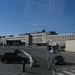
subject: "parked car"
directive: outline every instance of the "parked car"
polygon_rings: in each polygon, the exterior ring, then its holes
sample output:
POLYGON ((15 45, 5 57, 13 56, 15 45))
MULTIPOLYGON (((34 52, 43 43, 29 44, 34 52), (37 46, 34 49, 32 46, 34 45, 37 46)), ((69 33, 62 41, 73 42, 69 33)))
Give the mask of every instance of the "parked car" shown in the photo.
POLYGON ((14 53, 5 53, 1 58, 1 62, 4 62, 6 65, 6 63, 15 62, 19 62, 24 63, 25 60, 25 62, 29 61, 29 58, 20 56, 18 54, 14 53))
POLYGON ((52 61, 52 63, 56 64, 54 65, 59 64, 66 64, 66 62, 63 56, 61 55, 54 55, 52 61))

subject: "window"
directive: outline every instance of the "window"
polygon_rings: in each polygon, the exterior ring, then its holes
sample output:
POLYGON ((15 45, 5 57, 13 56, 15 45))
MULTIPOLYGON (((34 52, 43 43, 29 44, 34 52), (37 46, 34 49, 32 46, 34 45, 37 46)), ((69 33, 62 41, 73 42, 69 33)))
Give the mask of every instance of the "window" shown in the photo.
POLYGON ((45 35, 44 36, 45 38, 45 35))

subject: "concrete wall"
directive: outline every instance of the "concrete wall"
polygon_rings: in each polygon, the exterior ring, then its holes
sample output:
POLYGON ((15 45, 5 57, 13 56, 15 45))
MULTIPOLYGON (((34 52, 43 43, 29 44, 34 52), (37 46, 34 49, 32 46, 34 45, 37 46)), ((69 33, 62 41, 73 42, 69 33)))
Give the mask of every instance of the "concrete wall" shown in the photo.
POLYGON ((40 33, 36 32, 37 33, 33 33, 31 34, 32 36, 33 43, 46 43, 46 33, 44 32, 40 33))
POLYGON ((66 51, 68 51, 75 52, 75 40, 67 40, 66 43, 66 51))
POLYGON ((71 34, 65 34, 53 35, 47 35, 47 39, 49 40, 53 40, 52 41, 53 46, 55 44, 59 44, 61 46, 65 46, 66 42, 66 40, 75 40, 75 34, 73 33, 71 34))

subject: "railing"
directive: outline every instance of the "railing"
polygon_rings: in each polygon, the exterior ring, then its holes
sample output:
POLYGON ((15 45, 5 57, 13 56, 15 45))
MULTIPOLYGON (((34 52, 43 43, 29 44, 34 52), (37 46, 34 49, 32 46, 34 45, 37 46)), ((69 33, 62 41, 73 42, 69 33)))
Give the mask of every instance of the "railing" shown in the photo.
POLYGON ((33 66, 34 62, 30 54, 26 53, 23 49, 20 50, 29 58, 30 62, 30 66, 28 70, 26 71, 29 71, 32 66, 33 66))

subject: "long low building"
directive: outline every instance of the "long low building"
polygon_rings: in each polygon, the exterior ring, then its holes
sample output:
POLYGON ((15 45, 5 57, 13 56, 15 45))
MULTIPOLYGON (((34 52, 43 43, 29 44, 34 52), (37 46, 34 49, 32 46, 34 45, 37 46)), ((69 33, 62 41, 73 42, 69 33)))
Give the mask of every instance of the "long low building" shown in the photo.
POLYGON ((24 35, 14 36, 10 36, 12 35, 5 37, 7 38, 1 38, 0 40, 2 44, 3 42, 3 45, 7 44, 8 45, 23 45, 28 46, 32 45, 32 36, 30 34, 26 34, 24 35))
POLYGON ((25 46, 35 45, 39 46, 43 46, 41 45, 45 46, 48 39, 51 43, 51 45, 57 45, 58 44, 60 46, 66 46, 66 40, 75 40, 75 33, 65 34, 58 34, 54 31, 47 32, 43 31, 41 32, 35 32, 31 33, 19 34, 19 36, 13 36, 1 37, 0 40, 1 43, 6 44, 6 40, 21 40, 22 44, 23 42, 25 46))
POLYGON ((71 33, 69 34, 65 34, 53 35, 47 35, 47 39, 51 41, 52 41, 53 46, 54 45, 57 44, 61 46, 65 46, 66 44, 66 40, 75 40, 75 33, 71 33))

